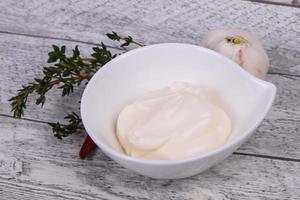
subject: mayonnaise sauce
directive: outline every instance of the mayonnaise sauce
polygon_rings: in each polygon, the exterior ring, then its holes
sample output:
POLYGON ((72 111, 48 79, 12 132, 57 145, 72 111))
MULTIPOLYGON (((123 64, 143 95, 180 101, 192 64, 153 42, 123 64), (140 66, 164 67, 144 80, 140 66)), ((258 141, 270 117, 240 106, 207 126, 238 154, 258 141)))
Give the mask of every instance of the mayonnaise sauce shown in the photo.
POLYGON ((182 159, 204 154, 217 148, 225 144, 231 132, 231 121, 229 117, 222 108, 215 104, 201 88, 185 83, 174 83, 169 87, 150 92, 125 107, 119 115, 117 123, 117 136, 122 147, 125 153, 131 156, 145 159, 166 160, 182 159))

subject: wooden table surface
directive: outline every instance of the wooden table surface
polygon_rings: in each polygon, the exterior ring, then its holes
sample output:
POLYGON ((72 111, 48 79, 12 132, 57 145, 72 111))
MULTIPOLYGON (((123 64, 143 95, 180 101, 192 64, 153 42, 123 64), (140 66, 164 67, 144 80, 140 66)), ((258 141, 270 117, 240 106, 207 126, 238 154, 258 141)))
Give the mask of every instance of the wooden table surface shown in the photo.
POLYGON ((70 200, 87 199, 138 199, 149 200, 164 199, 183 200, 188 199, 205 200, 234 199, 238 200, 249 199, 300 199, 300 25, 300 9, 295 7, 258 3, 250 1, 232 0, 208 0, 204 1, 190 0, 159 0, 143 1, 139 0, 121 1, 100 0, 96 1, 80 0, 42 0, 38 1, 30 0, 2 0, 0 4, 0 185, 0 200, 22 199, 35 200, 66 199, 70 200), (165 42, 182 42, 199 44, 205 31, 220 27, 236 27, 254 32, 260 37, 270 57, 271 67, 267 79, 278 87, 276 99, 271 111, 252 137, 233 154, 223 162, 200 175, 180 180, 156 180, 139 175, 122 167, 109 159, 99 149, 86 160, 79 160, 78 152, 84 138, 84 134, 76 134, 62 140, 56 139, 47 123, 62 120, 67 112, 79 109, 78 101, 81 96, 82 88, 77 89, 71 96, 62 99, 58 91, 50 92, 43 110, 33 104, 34 97, 30 98, 28 107, 23 119, 15 119, 11 117, 8 99, 16 94, 16 90, 22 85, 40 75, 42 67, 46 65, 47 54, 52 44, 74 47, 77 43, 87 54, 93 45, 102 41, 112 44, 103 36, 107 32, 113 31, 130 35, 146 44, 165 42))

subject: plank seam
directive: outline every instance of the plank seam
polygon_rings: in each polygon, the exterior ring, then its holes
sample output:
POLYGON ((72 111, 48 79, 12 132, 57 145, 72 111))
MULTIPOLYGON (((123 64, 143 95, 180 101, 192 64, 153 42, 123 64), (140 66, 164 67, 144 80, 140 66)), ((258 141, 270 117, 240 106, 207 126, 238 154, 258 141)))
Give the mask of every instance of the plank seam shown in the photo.
MULTIPOLYGON (((36 35, 29 34, 25 33, 20 33, 5 31, 0 31, 0 34, 4 34, 15 35, 27 37, 37 38, 53 40, 58 40, 63 41, 74 42, 88 45, 93 46, 98 46, 101 44, 99 43, 87 42, 85 41, 72 39, 62 38, 54 37, 50 36, 36 35)), ((113 46, 109 45, 105 45, 110 48, 119 50, 123 50, 123 49, 113 46)))
POLYGON ((48 122, 40 120, 25 118, 14 118, 13 116, 5 114, 0 114, 1 117, 5 117, 17 120, 21 120, 33 122, 45 124, 51 123, 49 122, 48 122))
MULTIPOLYGON (((100 44, 90 42, 82 41, 81 40, 69 39, 54 37, 47 36, 35 35, 23 33, 19 33, 6 31, 0 31, 0 33, 4 34, 15 35, 23 36, 28 37, 39 38, 43 39, 58 40, 71 42, 75 42, 89 45, 93 45, 96 46, 100 44)), ((277 72, 268 72, 268 74, 277 75, 285 76, 289 76, 300 77, 300 75, 296 74, 289 74, 277 72)), ((110 48, 116 49, 119 50, 123 50, 120 48, 116 47, 108 45, 106 45, 110 48)))
POLYGON ((273 71, 267 73, 270 75, 278 75, 282 76, 286 78, 286 76, 295 77, 300 77, 300 75, 298 74, 289 74, 278 72, 271 72, 273 71))
MULTIPOLYGON (((72 42, 84 44, 94 46, 96 46, 100 44, 95 43, 78 40, 72 39, 68 39, 55 37, 39 35, 35 35, 24 33, 20 33, 5 31, 0 31, 0 34, 4 34, 15 35, 27 37, 38 38, 45 39, 56 40, 72 42)), ((289 74, 277 72, 271 72, 273 71, 269 72, 268 73, 268 74, 275 75, 287 76, 300 77, 300 75, 296 74, 289 74)), ((108 45, 106 45, 107 47, 118 50, 124 50, 122 49, 114 46, 108 45)))
MULTIPOLYGON (((300 159, 294 158, 285 157, 273 156, 266 155, 260 154, 256 154, 248 153, 238 152, 239 151, 235 152, 234 151, 233 155, 252 156, 251 157, 263 158, 277 160, 292 162, 300 162, 300 159)), ((0 114, 0 116, 5 117, 11 118, 17 120, 21 120, 33 122, 38 123, 44 124, 48 124, 50 122, 47 122, 39 120, 24 118, 13 118, 12 116, 4 114, 0 114)), ((82 129, 80 126, 80 130, 85 130, 82 126, 82 129)))
POLYGON ((300 4, 293 4, 291 0, 290 3, 288 3, 274 2, 263 0, 243 0, 245 1, 257 3, 266 4, 272 5, 285 6, 296 8, 300 8, 300 4))
POLYGON ((232 154, 237 155, 248 156, 252 157, 263 158, 275 160, 288 161, 296 162, 300 162, 300 159, 294 158, 285 157, 273 156, 266 155, 260 154, 242 153, 244 152, 235 152, 232 154))

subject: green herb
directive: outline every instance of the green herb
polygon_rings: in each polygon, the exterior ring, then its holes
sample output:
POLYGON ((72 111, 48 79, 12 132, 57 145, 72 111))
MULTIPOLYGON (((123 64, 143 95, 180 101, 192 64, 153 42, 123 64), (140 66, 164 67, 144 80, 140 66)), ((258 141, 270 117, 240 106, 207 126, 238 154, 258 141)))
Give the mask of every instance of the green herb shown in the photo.
MULTIPOLYGON (((79 49, 77 45, 72 51, 71 55, 66 55, 66 46, 59 47, 53 44, 53 51, 48 53, 48 62, 53 65, 43 68, 43 78, 35 78, 34 81, 22 86, 22 88, 18 90, 18 94, 8 100, 11 102, 11 112, 13 112, 13 117, 18 118, 23 117, 25 108, 29 94, 36 93, 36 104, 42 107, 46 101, 46 93, 54 87, 54 86, 61 91, 61 96, 67 96, 72 93, 75 87, 88 82, 96 72, 99 69, 105 64, 117 56, 117 54, 113 54, 105 44, 102 43, 98 46, 94 47, 90 57, 81 57, 79 49)), ((52 128, 55 137, 61 139, 77 131, 77 130, 81 123, 80 117, 74 112, 71 113, 64 118, 69 120, 69 123, 64 125, 58 122, 56 123, 49 123, 52 128)), ((136 41, 135 42, 131 36, 124 37, 119 35, 115 32, 107 33, 107 37, 114 41, 122 42, 120 46, 125 50, 127 46, 134 44, 140 46, 144 46, 144 45, 136 41)))
POLYGON ((81 123, 81 120, 79 116, 74 112, 71 112, 73 113, 67 115, 65 118, 66 119, 68 119, 69 123, 70 124, 64 125, 60 124, 59 122, 55 123, 48 123, 52 128, 52 130, 54 134, 54 136, 58 138, 59 139, 63 139, 61 138, 66 137, 71 134, 75 133, 78 129, 81 123))
POLYGON ((238 45, 241 44, 241 43, 246 41, 244 38, 236 36, 237 37, 233 37, 229 36, 231 37, 227 37, 226 36, 225 41, 234 45, 238 45))
POLYGON ((120 36, 115 32, 112 31, 112 33, 107 33, 106 36, 110 39, 115 41, 124 42, 119 46, 122 48, 123 48, 132 44, 134 44, 141 47, 145 45, 136 41, 135 42, 131 36, 124 37, 120 36))

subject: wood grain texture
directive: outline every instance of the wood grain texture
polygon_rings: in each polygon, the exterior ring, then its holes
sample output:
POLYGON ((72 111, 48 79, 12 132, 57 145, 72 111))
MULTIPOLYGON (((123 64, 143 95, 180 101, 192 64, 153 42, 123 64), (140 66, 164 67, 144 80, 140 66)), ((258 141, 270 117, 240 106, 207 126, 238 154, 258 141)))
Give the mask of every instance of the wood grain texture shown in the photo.
POLYGON ((289 59, 295 56, 299 59, 299 50, 298 45, 300 42, 300 25, 299 21, 300 17, 300 11, 296 8, 254 3, 245 1, 235 0, 224 0, 220 1, 208 0, 199 2, 195 0, 174 1, 170 0, 162 1, 158 0, 144 1, 132 0, 124 2, 120 0, 116 1, 75 1, 71 0, 61 1, 57 0, 53 1, 42 0, 38 1, 26 0, 21 2, 16 0, 0 1, 0 6, 2 9, 0 13, 0 31, 51 37, 97 43, 102 40, 105 40, 104 33, 114 30, 120 33, 129 34, 148 44, 163 42, 185 42, 195 44, 199 44, 204 33, 211 29, 229 27, 239 28, 254 32, 260 37, 264 45, 273 57, 273 66, 272 71, 286 73, 285 69, 290 66, 288 73, 295 73, 300 74, 300 69, 299 62, 295 63, 289 59))
MULTIPOLYGON (((268 115, 266 119, 253 137, 244 145, 239 150, 239 152, 248 153, 255 153, 267 155, 288 157, 300 159, 300 148, 298 144, 300 140, 298 125, 300 121, 300 77, 285 75, 269 74, 267 80, 274 83, 278 88, 278 93, 275 102, 271 111, 268 115)), ((65 44, 74 48, 75 43, 71 42, 65 42, 54 40, 35 38, 30 38, 22 36, 8 35, 0 35, 0 43, 6 48, 0 48, 0 66, 5 69, 0 75, 0 114, 11 115, 9 103, 7 99, 15 95, 17 90, 21 85, 31 81, 34 77, 39 76, 47 58, 47 53, 50 49, 51 44, 65 44)), ((34 104, 34 95, 28 101, 29 104, 25 112, 25 117, 30 119, 41 120, 47 122, 55 122, 62 119, 67 113, 73 111, 79 111, 79 102, 83 88, 79 88, 69 97, 61 98, 60 91, 55 90, 47 95, 47 101, 43 109, 34 104)), ((82 43, 81 48, 86 55, 91 46, 82 43)), ((298 62, 297 58, 292 62, 298 62)), ((49 135, 51 135, 51 130, 49 130, 49 135)))
POLYGON ((141 1, 137 0, 123 1, 106 1, 70 0, 60 1, 9 0, 0 2, 0 66, 2 70, 0 74, 0 200, 23 199, 37 199, 41 200, 60 199, 154 199, 168 199, 179 200, 192 199, 201 200, 238 199, 300 199, 300 146, 299 124, 300 120, 300 53, 299 49, 300 39, 300 9, 295 8, 255 3, 237 0, 207 1, 185 0, 181 1, 159 0, 141 1), (40 75, 52 44, 72 46, 79 44, 86 55, 93 44, 102 40, 112 44, 104 37, 104 33, 114 30, 120 33, 129 34, 147 44, 163 42, 183 42, 199 44, 204 33, 209 30, 224 27, 234 27, 254 32, 261 38, 270 58, 271 68, 267 80, 278 86, 278 92, 273 108, 254 135, 233 155, 217 166, 200 175, 185 179, 173 181, 156 180, 144 177, 125 169, 109 159, 99 150, 85 161, 79 160, 78 151, 84 139, 84 134, 77 134, 61 141, 53 137, 50 128, 45 122, 53 122, 62 119, 67 112, 79 109, 79 101, 83 88, 78 88, 72 96, 61 99, 59 91, 50 92, 43 110, 33 105, 34 97, 30 97, 26 116, 29 120, 12 119, 4 116, 11 115, 7 99, 16 94, 16 90, 23 84, 40 75))
MULTIPOLYGON (((73 49, 75 45, 74 43, 49 40, 38 38, 29 38, 22 36, 5 35, 1 34, 0 39, 1 50, 0 51, 0 65, 2 69, 4 69, 0 79, 1 86, 0 95, 0 100, 1 104, 0 109, 0 114, 7 114, 11 115, 8 100, 11 96, 15 95, 22 84, 26 84, 32 81, 33 78, 42 76, 42 69, 47 63, 48 53, 51 49, 51 45, 54 44, 71 46, 73 49)), ((75 93, 69 97, 65 98, 61 98, 61 91, 57 90, 50 91, 47 97, 47 101, 51 104, 46 104, 43 109, 40 108, 34 104, 35 100, 34 96, 28 99, 29 108, 26 117, 33 119, 51 122, 61 119, 70 111, 79 111, 79 103, 83 89, 79 88, 80 89, 75 89, 75 93)), ((83 54, 87 48, 82 48, 83 54)))
POLYGON ((3 117, 0 117, 1 132, 0 137, 1 142, 0 149, 0 199, 95 199, 142 199, 146 200, 167 199, 181 200, 190 199, 201 200, 216 199, 225 200, 234 199, 238 200, 249 199, 298 199, 300 192, 300 162, 292 162, 236 155, 232 155, 222 163, 202 174, 190 178, 173 181, 163 180, 156 180, 144 177, 123 168, 105 156, 99 151, 87 160, 83 161, 78 158, 78 149, 83 138, 79 135, 62 141, 54 138, 49 134, 49 127, 42 123, 31 122, 3 117))
POLYGON ((265 3, 277 5, 288 6, 296 7, 300 7, 300 1, 298 0, 246 0, 248 1, 261 3, 265 3))
MULTIPOLYGON (((72 48, 77 44, 73 42, 62 42, 62 41, 28 37, 11 35, 0 34, 0 43, 3 48, 0 48, 0 52, 1 68, 4 69, 0 75, 1 87, 0 99, 3 106, 0 107, 0 114, 10 114, 10 111, 7 100, 12 96, 16 94, 16 90, 23 84, 25 84, 33 80, 33 78, 41 76, 42 69, 46 64, 47 54, 51 49, 52 44, 66 45, 72 48)), ((277 113, 275 116, 288 117, 291 119, 300 119, 299 114, 300 107, 299 102, 299 77, 294 75, 279 74, 271 72, 267 77, 267 81, 273 82, 274 84, 278 86, 278 93, 274 108, 277 113), (281 114, 279 110, 284 110, 281 114)), ((48 121, 63 115, 69 110, 78 109, 76 102, 80 100, 82 89, 80 87, 71 98, 60 98, 60 91, 55 91, 48 95, 51 108, 45 105, 44 109, 32 110, 30 109, 37 109, 36 106, 29 106, 26 117, 48 121), (64 109, 57 109, 60 107, 64 109)), ((287 71, 292 71, 294 66, 298 63, 300 63, 300 57, 288 54, 287 57, 280 57, 278 60, 278 65, 283 66, 285 60, 287 71)), ((80 47, 84 55, 87 55, 92 46, 82 44, 80 47)), ((274 50, 274 60, 278 55, 278 51, 274 50)), ((271 71, 277 67, 272 64, 271 67, 271 71)), ((30 98, 29 103, 34 101, 30 98)), ((273 61, 271 56, 271 63, 273 61)))

